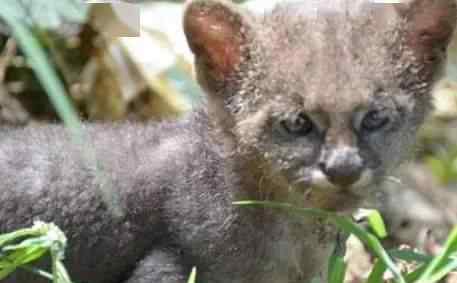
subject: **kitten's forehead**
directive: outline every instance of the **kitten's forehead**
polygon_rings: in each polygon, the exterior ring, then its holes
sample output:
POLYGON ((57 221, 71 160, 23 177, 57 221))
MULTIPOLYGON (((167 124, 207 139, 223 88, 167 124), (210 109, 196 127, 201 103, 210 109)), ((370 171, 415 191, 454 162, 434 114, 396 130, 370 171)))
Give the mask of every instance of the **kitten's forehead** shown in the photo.
POLYGON ((264 29, 267 34, 261 37, 268 40, 262 44, 269 60, 264 60, 267 75, 272 77, 266 80, 269 88, 289 94, 302 95, 307 108, 315 109, 348 111, 357 104, 365 104, 369 102, 371 94, 376 92, 377 88, 382 88, 385 81, 391 81, 393 76, 392 72, 393 68, 392 51, 391 46, 395 46, 398 35, 394 32, 399 21, 393 10, 386 6, 365 1, 356 1, 333 0, 329 1, 305 1, 295 4, 280 6, 269 16, 264 19, 263 24, 268 28, 264 29))

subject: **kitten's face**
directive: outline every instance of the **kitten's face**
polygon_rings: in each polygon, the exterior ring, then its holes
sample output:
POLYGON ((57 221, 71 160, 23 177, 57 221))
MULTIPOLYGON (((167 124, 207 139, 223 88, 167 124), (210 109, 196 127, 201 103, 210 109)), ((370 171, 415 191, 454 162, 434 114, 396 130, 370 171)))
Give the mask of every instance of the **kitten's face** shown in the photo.
POLYGON ((290 189, 301 192, 311 190, 338 194, 343 193, 347 197, 362 197, 371 192, 367 189, 374 183, 381 181, 388 171, 396 166, 405 156, 413 142, 419 119, 414 111, 413 102, 405 100, 397 100, 397 96, 382 89, 365 89, 365 93, 355 100, 356 90, 334 92, 339 94, 340 100, 307 103, 309 96, 305 87, 301 93, 280 93, 271 101, 259 102, 257 110, 250 113, 239 112, 243 117, 237 124, 235 131, 238 135, 240 148, 259 154, 268 165, 271 175, 286 181, 290 189), (352 96, 351 103, 345 100, 344 96, 352 96))
POLYGON ((322 14, 318 19, 310 20, 295 10, 295 14, 288 10, 278 12, 270 18, 266 18, 254 56, 262 59, 251 66, 244 66, 250 70, 239 75, 245 81, 241 90, 233 99, 231 105, 236 119, 235 132, 238 137, 240 148, 250 149, 258 153, 269 166, 271 175, 281 177, 292 191, 317 191, 361 198, 373 192, 368 189, 383 179, 411 151, 417 127, 422 121, 429 106, 429 91, 435 76, 417 77, 408 70, 411 66, 420 64, 401 50, 402 38, 395 32, 397 23, 395 19, 383 20, 387 23, 383 26, 360 17, 354 19, 347 15, 322 14), (341 25, 345 20, 348 25, 341 25))
POLYGON ((378 4, 365 0, 302 1, 282 6, 269 15, 258 17, 246 15, 229 2, 221 0, 194 0, 187 9, 184 25, 189 43, 195 55, 199 81, 208 94, 213 116, 225 133, 233 133, 237 149, 245 156, 253 156, 262 163, 257 165, 291 191, 303 191, 325 195, 324 199, 335 199, 327 208, 339 208, 350 199, 357 199, 369 194, 368 187, 379 181, 404 158, 413 143, 415 132, 429 109, 431 87, 444 60, 445 51, 456 22, 456 3, 452 0, 413 0, 405 4, 378 4))

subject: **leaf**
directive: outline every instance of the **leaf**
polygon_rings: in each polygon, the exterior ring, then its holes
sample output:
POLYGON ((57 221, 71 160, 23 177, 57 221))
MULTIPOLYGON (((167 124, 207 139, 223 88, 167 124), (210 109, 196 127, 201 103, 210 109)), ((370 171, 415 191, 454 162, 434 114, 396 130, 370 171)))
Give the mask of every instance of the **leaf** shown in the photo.
POLYGON ((60 283, 70 283, 72 282, 66 269, 60 260, 59 259, 56 263, 57 275, 57 282, 60 283))
POLYGON ((430 277, 429 282, 438 282, 451 272, 455 271, 455 270, 457 267, 457 259, 453 259, 455 260, 452 260, 442 266, 431 276, 430 277))
POLYGON ((381 215, 378 210, 370 209, 361 209, 360 208, 359 213, 362 218, 366 218, 368 222, 370 227, 376 235, 378 238, 382 239, 386 237, 387 237, 387 230, 381 215))
POLYGON ((330 263, 329 264, 330 268, 328 279, 329 277, 329 283, 343 283, 345 278, 346 270, 347 266, 345 262, 343 257, 335 255, 332 255, 330 259, 330 263))
POLYGON ((420 253, 415 252, 410 250, 391 250, 388 252, 392 257, 396 258, 409 262, 416 262, 425 263, 429 262, 434 259, 433 258, 432 256, 420 253))
POLYGON ((31 247, 25 249, 17 250, 10 254, 6 258, 2 258, 1 261, 4 263, 11 263, 8 265, 3 264, 4 268, 0 269, 0 279, 3 279, 11 273, 15 271, 18 266, 26 264, 36 260, 42 256, 46 253, 46 249, 39 247, 31 247))
POLYGON ((377 260, 366 282, 367 283, 384 283, 383 276, 387 268, 383 261, 377 260))
POLYGON ((418 279, 425 270, 427 266, 425 265, 427 264, 424 264, 420 266, 415 270, 405 275, 405 280, 406 278, 407 283, 412 283, 417 282, 418 279))
POLYGON ((444 271, 449 272, 454 268, 449 270, 449 268, 454 266, 456 263, 455 259, 448 263, 449 258, 453 253, 457 251, 457 226, 451 232, 445 244, 442 252, 437 256, 428 264, 426 269, 423 273, 418 280, 418 282, 423 283, 428 282, 426 283, 435 282, 439 280, 439 276, 443 276, 445 275, 444 271))
POLYGON ((5 278, 10 275, 10 274, 16 270, 16 266, 12 265, 10 265, 4 268, 0 269, 0 280, 4 279, 5 278))
POLYGON ((191 283, 196 283, 196 277, 197 271, 196 267, 193 267, 193 268, 190 275, 188 281, 186 282, 191 283))
POLYGON ((37 246, 33 246, 25 249, 17 250, 8 257, 16 266, 26 264, 36 260, 42 256, 47 252, 47 250, 41 247, 37 246))
POLYGON ((233 203, 234 205, 247 206, 253 207, 257 206, 273 208, 282 209, 305 216, 312 216, 326 218, 330 220, 340 229, 349 234, 353 234, 358 238, 385 264, 395 277, 395 281, 401 283, 406 283, 400 271, 376 237, 372 234, 366 231, 346 217, 334 213, 312 208, 299 208, 287 203, 280 203, 264 201, 239 201, 233 203))
POLYGON ((22 229, 8 234, 0 235, 0 238, 3 239, 3 244, 10 243, 18 243, 0 247, 0 279, 4 278, 14 271, 19 267, 47 278, 53 278, 60 283, 71 283, 68 274, 60 261, 63 257, 67 239, 61 230, 55 225, 51 223, 46 223, 37 221, 31 228, 22 229), (37 260, 50 251, 53 262, 53 271, 54 277, 44 271, 26 266, 37 260))
POLYGON ((40 233, 41 232, 36 230, 38 229, 30 228, 24 228, 26 229, 22 229, 9 233, 0 235, 0 247, 10 242, 22 237, 27 236, 38 236, 40 233))

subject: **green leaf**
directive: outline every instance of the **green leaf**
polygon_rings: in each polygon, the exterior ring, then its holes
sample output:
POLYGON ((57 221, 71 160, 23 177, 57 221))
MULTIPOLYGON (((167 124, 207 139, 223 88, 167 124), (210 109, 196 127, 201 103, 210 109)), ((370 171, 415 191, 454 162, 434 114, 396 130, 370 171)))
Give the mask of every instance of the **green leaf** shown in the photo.
POLYGON ((410 250, 391 250, 387 252, 393 257, 409 262, 414 262, 427 263, 433 260, 433 256, 415 252, 410 250))
POLYGON ((395 277, 395 282, 406 283, 400 271, 376 237, 372 234, 366 231, 346 217, 319 209, 309 208, 299 208, 287 203, 281 203, 262 201, 239 201, 234 203, 234 205, 247 206, 253 207, 257 206, 273 208, 282 209, 305 216, 310 216, 326 218, 330 220, 340 229, 349 234, 353 234, 360 240, 385 264, 395 277))
POLYGON ((66 269, 60 260, 59 259, 56 263, 57 279, 57 283, 70 283, 72 282, 66 269))
POLYGON ((383 261, 377 260, 366 282, 367 283, 384 283, 383 276, 387 268, 383 261))
POLYGON ((36 260, 42 256, 47 252, 47 250, 41 247, 37 246, 33 246, 25 249, 17 250, 9 256, 9 257, 15 265, 23 265, 31 262, 36 260))
POLYGON ((0 279, 3 279, 11 273, 15 271, 18 266, 26 264, 36 260, 42 256, 46 253, 46 249, 39 247, 32 247, 24 249, 17 250, 10 254, 5 258, 1 258, 3 268, 0 269, 0 279))
POLYGON ((387 230, 381 215, 378 210, 370 209, 361 209, 360 208, 359 213, 362 218, 366 218, 368 222, 370 227, 378 238, 382 239, 386 237, 387 237, 387 230))
POLYGON ((55 225, 37 221, 31 228, 22 229, 8 234, 0 235, 3 244, 11 243, 13 244, 0 246, 0 279, 7 276, 18 268, 24 269, 48 278, 54 278, 56 283, 71 283, 67 273, 60 261, 63 257, 64 250, 66 245, 66 238, 62 231, 55 225), (48 252, 50 252, 53 263, 52 262, 54 276, 50 276, 47 272, 29 267, 27 265, 39 259, 48 252))
POLYGON ((22 237, 29 236, 35 236, 40 235, 40 231, 36 230, 38 229, 30 228, 24 228, 26 229, 22 229, 9 233, 0 235, 0 247, 10 242, 22 237))
POLYGON ((417 282, 418 278, 422 275, 426 268, 427 267, 426 264, 423 264, 417 268, 413 271, 405 275, 405 280, 406 278, 407 283, 412 283, 417 282))
POLYGON ((197 271, 196 267, 193 267, 193 268, 190 275, 188 281, 186 282, 191 283, 196 283, 196 277, 197 271))
POLYGON ((429 282, 438 282, 451 272, 455 271, 457 267, 457 259, 454 259, 445 264, 435 271, 430 277, 429 282))
POLYGON ((4 268, 0 269, 0 280, 1 280, 5 278, 15 271, 17 267, 11 264, 11 265, 8 266, 4 268))
POLYGON ((445 244, 442 252, 437 256, 428 264, 426 269, 417 281, 421 283, 427 283, 436 282, 439 280, 439 276, 443 276, 444 271, 450 272, 449 268, 455 265, 455 261, 448 262, 450 256, 457 251, 457 226, 451 232, 445 244))
POLYGON ((328 279, 329 277, 329 283, 343 283, 344 281, 347 266, 345 262, 343 257, 335 255, 332 255, 330 259, 329 268, 330 269, 328 279))
MULTIPOLYGON (((393 257, 410 262, 415 262, 422 263, 421 267, 410 273, 405 276, 406 282, 416 282, 422 275, 428 266, 428 265, 434 258, 433 256, 427 255, 409 250, 393 250, 388 253, 393 257)), ((456 264, 457 259, 453 257, 442 260, 443 262, 442 267, 435 273, 430 277, 431 282, 436 282, 445 276, 450 272, 456 269, 456 264)))
POLYGON ((1 250, 6 251, 17 250, 21 249, 25 249, 30 247, 34 247, 49 248, 52 246, 52 243, 47 236, 41 236, 43 237, 39 237, 27 239, 16 245, 10 245, 6 246, 1 250))

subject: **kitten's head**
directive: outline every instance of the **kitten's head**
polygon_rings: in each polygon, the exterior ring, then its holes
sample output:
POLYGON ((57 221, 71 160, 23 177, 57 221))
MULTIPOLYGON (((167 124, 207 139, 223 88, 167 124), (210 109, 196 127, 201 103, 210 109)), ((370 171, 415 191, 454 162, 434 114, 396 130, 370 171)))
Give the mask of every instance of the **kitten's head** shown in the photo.
POLYGON ((280 177, 288 187, 297 190, 310 188, 314 191, 357 196, 367 194, 369 185, 378 182, 405 157, 413 142, 416 131, 430 108, 430 90, 445 60, 446 48, 456 23, 456 5, 454 0, 416 0, 401 4, 380 4, 373 1, 351 0, 302 1, 281 5, 268 15, 257 17, 239 10, 229 2, 221 0, 193 0, 189 5, 184 16, 184 27, 189 44, 196 57, 197 75, 200 83, 207 92, 211 111, 218 123, 234 140, 238 149, 247 156, 254 156, 268 167, 271 175, 280 177))

